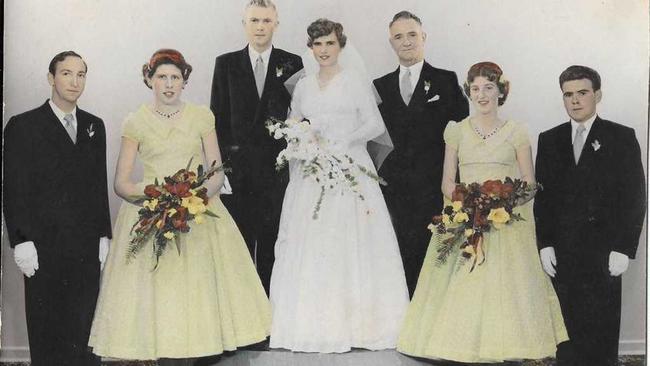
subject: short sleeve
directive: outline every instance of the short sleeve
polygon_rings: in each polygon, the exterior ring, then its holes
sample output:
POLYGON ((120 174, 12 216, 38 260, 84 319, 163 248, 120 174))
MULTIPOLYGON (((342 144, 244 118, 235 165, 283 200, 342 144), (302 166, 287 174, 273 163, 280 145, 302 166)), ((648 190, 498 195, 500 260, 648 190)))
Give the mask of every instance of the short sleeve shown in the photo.
POLYGON ((511 138, 511 142, 515 149, 518 149, 526 146, 530 146, 530 142, 527 128, 525 124, 515 122, 515 124, 511 138))
POLYGON ((122 130, 121 135, 128 138, 133 140, 139 143, 142 141, 142 134, 139 127, 138 121, 133 114, 129 114, 124 121, 122 125, 122 130))
POLYGON ((447 125, 443 134, 444 140, 446 145, 452 147, 457 152, 460 138, 460 123, 450 121, 447 125))
POLYGON ((215 118, 211 110, 207 107, 201 105, 198 110, 196 122, 198 131, 201 136, 205 136, 211 132, 216 128, 215 122, 215 118))

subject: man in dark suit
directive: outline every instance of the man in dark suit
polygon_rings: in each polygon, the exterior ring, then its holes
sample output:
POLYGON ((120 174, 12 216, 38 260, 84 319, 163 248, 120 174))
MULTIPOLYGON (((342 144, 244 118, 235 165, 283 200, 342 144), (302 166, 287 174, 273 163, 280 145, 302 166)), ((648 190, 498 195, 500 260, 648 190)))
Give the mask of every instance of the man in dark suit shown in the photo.
POLYGON ((222 196, 223 201, 235 220, 245 240, 254 260, 263 285, 268 293, 283 197, 288 181, 288 171, 275 172, 275 158, 284 147, 282 142, 271 138, 264 124, 270 117, 285 120, 291 97, 284 84, 287 79, 302 68, 302 62, 300 57, 272 46, 272 36, 278 24, 276 6, 269 0, 251 0, 246 8, 243 23, 249 42, 244 49, 222 55, 216 58, 212 87, 211 108, 216 118, 216 126, 222 155, 232 168, 232 172, 227 176, 232 189, 232 196, 222 196))
POLYGON ((645 212, 645 185, 639 145, 633 129, 601 118, 596 114, 596 107, 602 96, 600 77, 596 71, 584 66, 570 66, 559 77, 566 111, 570 117, 569 121, 540 134, 536 162, 537 180, 544 188, 536 194, 535 214, 540 255, 544 269, 552 279, 560 301, 570 340, 558 346, 558 365, 596 366, 617 364, 621 305, 621 274, 628 268, 629 258, 635 257, 645 212))
POLYGON ((89 352, 87 343, 99 288, 100 269, 106 257, 111 229, 107 190, 105 130, 102 120, 78 108, 77 101, 84 90, 87 66, 80 56, 71 50, 55 55, 49 66, 48 80, 52 87, 52 97, 38 108, 13 117, 8 122, 4 131, 4 210, 10 243, 17 264, 25 276, 25 296, 27 325, 32 365, 99 365, 99 358, 89 352))
POLYGON ((461 90, 454 72, 435 68, 424 60, 424 43, 427 35, 422 30, 420 18, 410 12, 402 11, 395 15, 389 26, 391 44, 399 59, 399 69, 373 81, 381 99, 380 110, 394 145, 394 150, 386 159, 379 172, 389 185, 382 188, 398 239, 410 295, 413 295, 431 234, 427 227, 433 216, 442 212, 442 200, 441 185, 444 147, 443 132, 449 120, 460 121, 469 114, 468 103, 461 90))

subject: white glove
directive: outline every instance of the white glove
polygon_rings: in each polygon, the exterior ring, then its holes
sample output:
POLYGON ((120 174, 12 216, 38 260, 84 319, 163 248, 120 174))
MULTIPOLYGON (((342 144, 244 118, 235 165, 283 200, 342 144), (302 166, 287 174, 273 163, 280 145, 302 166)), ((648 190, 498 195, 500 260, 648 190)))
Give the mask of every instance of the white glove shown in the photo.
POLYGON ((611 276, 619 276, 627 270, 629 265, 629 257, 626 255, 615 251, 611 251, 609 257, 609 269, 611 276))
POLYGON ((557 263, 555 252, 553 247, 546 247, 540 250, 540 257, 544 271, 551 277, 555 278, 556 271, 555 267, 557 263))
POLYGON ((103 270, 109 250, 109 246, 110 240, 106 237, 101 237, 99 241, 99 256, 98 256, 100 263, 100 270, 103 270))
POLYGON ((224 195, 225 194, 232 194, 232 189, 228 179, 227 175, 224 175, 224 181, 222 186, 220 190, 220 194, 224 195))
POLYGON ((39 268, 37 252, 33 241, 28 241, 16 245, 14 248, 14 259, 17 265, 26 277, 30 277, 34 275, 36 271, 39 268))

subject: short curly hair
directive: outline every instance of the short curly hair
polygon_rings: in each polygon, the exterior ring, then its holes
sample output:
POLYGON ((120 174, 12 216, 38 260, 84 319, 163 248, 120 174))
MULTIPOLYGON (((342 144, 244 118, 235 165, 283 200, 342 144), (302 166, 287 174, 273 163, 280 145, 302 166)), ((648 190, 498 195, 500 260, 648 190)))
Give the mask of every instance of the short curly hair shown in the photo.
POLYGON ((509 93, 510 85, 509 81, 502 77, 503 73, 502 69, 496 63, 490 62, 480 62, 471 66, 467 74, 467 78, 463 86, 468 99, 470 96, 470 85, 476 77, 484 77, 488 80, 495 83, 502 95, 498 99, 498 105, 500 106, 504 104, 509 93))
POLYGON ((145 85, 151 89, 151 85, 146 81, 153 76, 158 67, 165 64, 170 64, 180 68, 184 81, 187 81, 192 70, 192 66, 186 62, 183 56, 179 51, 172 49, 158 49, 151 57, 149 63, 142 65, 142 72, 145 85))
POLYGON ((320 18, 310 24, 307 29, 308 38, 307 47, 312 48, 314 40, 318 38, 332 34, 334 32, 337 38, 339 44, 341 48, 345 47, 347 40, 347 36, 343 32, 343 27, 341 23, 335 22, 325 18, 320 18))

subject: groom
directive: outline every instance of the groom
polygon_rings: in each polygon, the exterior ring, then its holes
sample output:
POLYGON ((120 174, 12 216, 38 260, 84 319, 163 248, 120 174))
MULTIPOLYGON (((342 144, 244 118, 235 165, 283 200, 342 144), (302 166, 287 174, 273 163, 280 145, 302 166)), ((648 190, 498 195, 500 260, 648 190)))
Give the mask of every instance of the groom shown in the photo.
POLYGON ((597 105, 602 97, 600 76, 595 70, 584 66, 571 66, 560 75, 559 80, 569 121, 540 134, 536 162, 537 180, 544 188, 537 193, 534 206, 540 255, 544 269, 553 279, 569 335, 570 341, 559 345, 557 354, 558 366, 608 366, 617 364, 621 306, 621 274, 626 271, 630 258, 634 258, 643 224, 645 212, 645 184, 640 149, 633 129, 601 118, 597 114, 597 105))
POLYGON ((223 201, 238 225, 253 258, 263 285, 268 295, 271 272, 274 260, 274 246, 277 236, 282 202, 288 179, 288 171, 275 172, 276 155, 285 147, 281 142, 272 138, 265 127, 265 123, 270 117, 285 120, 291 97, 283 83, 303 66, 300 57, 272 46, 272 36, 278 24, 276 7, 271 0, 251 0, 246 7, 243 24, 249 43, 241 50, 221 55, 216 58, 212 85, 211 108, 216 118, 216 126, 222 155, 232 168, 232 172, 228 177, 232 190, 232 196, 222 196, 223 201))
POLYGON ((107 190, 105 131, 102 120, 77 107, 77 101, 84 90, 87 68, 82 58, 72 50, 57 54, 50 62, 48 80, 52 87, 51 99, 39 107, 11 118, 4 129, 4 182, 3 187, 4 209, 10 245, 14 250, 15 261, 24 275, 27 328, 32 365, 100 365, 100 359, 89 352, 87 344, 99 288, 100 269, 106 257, 111 229, 107 190))
POLYGON ((410 296, 413 295, 431 234, 427 227, 433 216, 441 212, 443 199, 441 191, 442 170, 444 150, 443 132, 449 120, 460 121, 469 114, 468 103, 461 90, 454 72, 435 68, 424 60, 424 43, 426 38, 421 21, 417 16, 407 11, 401 11, 395 15, 389 25, 391 45, 398 57, 400 65, 396 70, 373 81, 382 101, 379 107, 395 148, 380 168, 379 173, 389 184, 382 188, 398 239, 410 296))

